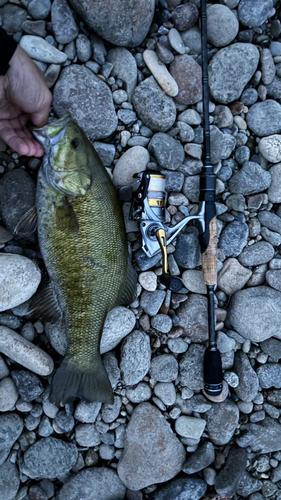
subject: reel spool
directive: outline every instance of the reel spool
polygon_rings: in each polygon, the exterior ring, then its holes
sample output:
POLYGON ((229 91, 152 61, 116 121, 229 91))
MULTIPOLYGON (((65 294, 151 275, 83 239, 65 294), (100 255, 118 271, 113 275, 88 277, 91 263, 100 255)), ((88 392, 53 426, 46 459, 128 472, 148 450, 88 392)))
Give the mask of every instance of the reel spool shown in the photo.
MULTIPOLYGON (((150 174, 150 179, 147 191, 147 201, 149 206, 153 213, 155 218, 161 220, 163 223, 165 220, 165 216, 166 194, 165 188, 166 184, 166 176, 159 174, 150 174)), ((143 214, 143 218, 145 218, 145 214, 143 214)))

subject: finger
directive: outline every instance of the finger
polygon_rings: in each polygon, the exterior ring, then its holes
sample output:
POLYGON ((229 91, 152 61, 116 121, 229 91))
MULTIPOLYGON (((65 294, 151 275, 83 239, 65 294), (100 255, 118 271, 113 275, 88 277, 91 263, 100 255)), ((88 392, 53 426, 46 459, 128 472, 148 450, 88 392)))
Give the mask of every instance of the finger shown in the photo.
POLYGON ((50 107, 52 99, 52 95, 50 91, 48 89, 45 96, 44 103, 41 107, 40 109, 30 115, 31 120, 35 126, 39 128, 42 127, 48 123, 48 118, 50 110, 50 107))
POLYGON ((22 155, 29 155, 29 151, 30 149, 28 145, 25 140, 18 136, 18 135, 14 130, 9 122, 10 121, 3 121, 1 122, 0 123, 0 137, 5 141, 7 145, 19 154, 22 155))
POLYGON ((44 152, 43 148, 39 142, 35 139, 27 125, 24 125, 24 122, 26 122, 29 120, 25 120, 20 118, 20 122, 22 123, 23 127, 22 129, 27 138, 30 140, 33 145, 35 149, 34 156, 39 157, 43 156, 44 152))

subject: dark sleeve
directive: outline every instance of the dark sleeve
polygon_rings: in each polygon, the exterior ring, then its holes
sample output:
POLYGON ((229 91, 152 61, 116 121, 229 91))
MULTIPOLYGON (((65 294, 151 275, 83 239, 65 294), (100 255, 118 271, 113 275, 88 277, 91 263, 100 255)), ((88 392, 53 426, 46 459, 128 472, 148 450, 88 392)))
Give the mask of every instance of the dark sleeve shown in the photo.
POLYGON ((1 27, 0 28, 0 76, 5 75, 7 72, 9 68, 9 62, 13 55, 17 47, 17 43, 12 37, 7 34, 5 30, 1 27))

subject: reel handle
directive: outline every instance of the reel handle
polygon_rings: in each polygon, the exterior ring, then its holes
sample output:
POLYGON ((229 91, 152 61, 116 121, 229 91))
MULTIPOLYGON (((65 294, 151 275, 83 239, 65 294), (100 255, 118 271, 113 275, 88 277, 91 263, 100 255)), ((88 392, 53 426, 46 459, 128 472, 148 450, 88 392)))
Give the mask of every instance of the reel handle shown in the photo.
POLYGON ((171 291, 176 293, 180 291, 184 286, 181 279, 168 274, 168 259, 167 255, 166 236, 166 231, 163 229, 158 229, 156 232, 156 236, 160 246, 162 254, 162 274, 160 278, 161 283, 165 285, 171 291))

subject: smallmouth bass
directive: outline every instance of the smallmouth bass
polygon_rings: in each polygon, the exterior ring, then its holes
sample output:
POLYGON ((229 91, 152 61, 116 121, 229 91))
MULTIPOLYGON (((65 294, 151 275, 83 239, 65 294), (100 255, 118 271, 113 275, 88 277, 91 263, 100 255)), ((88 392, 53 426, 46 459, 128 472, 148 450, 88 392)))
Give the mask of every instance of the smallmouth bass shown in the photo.
MULTIPOLYGON (((74 400, 77 396, 86 400, 113 403, 113 392, 100 355, 100 341, 105 318, 110 309, 117 305, 131 303, 134 299, 136 284, 136 274, 129 260, 126 236, 122 212, 115 188, 107 172, 94 148, 83 131, 72 119, 69 113, 60 119, 40 129, 33 129, 34 135, 44 148, 45 154, 38 176, 36 206, 38 219, 38 235, 40 248, 51 282, 48 290, 34 298, 33 310, 44 319, 59 318, 55 311, 58 307, 65 318, 68 332, 68 350, 62 363, 53 376, 50 398, 51 402, 67 404, 74 400)), ((25 224, 34 219, 34 213, 27 216, 25 224)))

